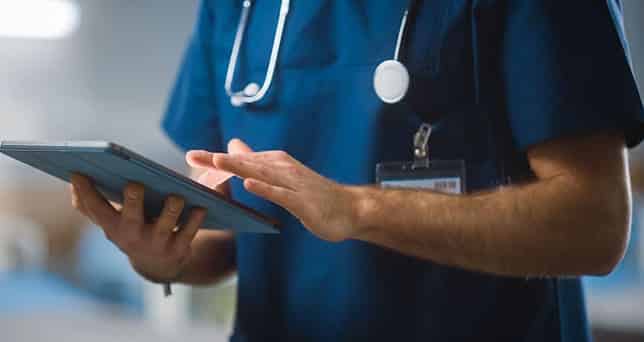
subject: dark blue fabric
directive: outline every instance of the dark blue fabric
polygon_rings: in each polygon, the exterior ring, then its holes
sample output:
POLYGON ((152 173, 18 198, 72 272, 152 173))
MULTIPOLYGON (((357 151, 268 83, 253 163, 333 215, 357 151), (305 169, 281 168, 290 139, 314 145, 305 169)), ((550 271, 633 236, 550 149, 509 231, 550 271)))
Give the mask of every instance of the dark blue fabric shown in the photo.
MULTIPOLYGON (((616 129, 623 130, 631 146, 642 138, 642 108, 625 51, 619 6, 601 1, 567 2, 548 0, 482 1, 468 0, 420 1, 411 19, 403 57, 412 77, 410 92, 402 103, 387 106, 377 99, 372 86, 373 71, 382 60, 391 58, 406 1, 292 1, 275 78, 264 100, 238 109, 231 106, 223 88, 224 78, 240 12, 241 0, 212 1, 204 2, 194 36, 190 43, 163 126, 180 147, 221 150, 225 141, 239 136, 257 150, 284 149, 313 169, 337 181, 352 184, 373 184, 375 163, 411 159, 411 137, 422 121, 432 121, 437 127, 429 142, 432 159, 466 159, 468 187, 473 191, 488 188, 530 175, 524 151, 532 145, 557 137, 616 129)), ((437 341, 582 341, 588 339, 584 305, 578 280, 504 278, 441 266, 361 242, 327 243, 316 238, 283 210, 244 191, 238 181, 233 182, 233 197, 284 222, 282 234, 276 236, 241 234, 236 237, 239 274, 238 309, 233 339, 239 341, 283 340, 334 341, 382 340, 437 341)), ((232 89, 241 89, 247 82, 263 82, 279 9, 276 1, 257 1, 252 10, 232 89)))
POLYGON ((168 135, 181 147, 186 150, 206 147, 217 150, 221 149, 222 144, 218 122, 218 118, 215 114, 215 90, 216 84, 214 78, 212 46, 213 47, 212 15, 205 2, 198 14, 197 22, 191 39, 188 44, 178 76, 167 109, 167 114, 163 122, 163 127, 168 135))
POLYGON ((522 148, 563 135, 588 133, 601 129, 626 129, 628 144, 635 145, 641 138, 641 127, 634 121, 642 119, 642 104, 631 71, 628 57, 623 46, 625 39, 618 8, 603 1, 590 1, 583 5, 575 2, 547 1, 514 1, 508 10, 506 41, 502 50, 504 65, 505 92, 513 137, 518 147, 522 148))

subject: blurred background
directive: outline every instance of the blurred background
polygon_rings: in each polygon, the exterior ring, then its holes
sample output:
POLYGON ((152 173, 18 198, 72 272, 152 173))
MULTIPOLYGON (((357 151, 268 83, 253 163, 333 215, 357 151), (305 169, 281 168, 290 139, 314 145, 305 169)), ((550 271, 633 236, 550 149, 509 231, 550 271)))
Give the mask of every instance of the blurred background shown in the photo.
MULTIPOLYGON (((23 139, 54 140, 106 140, 117 141, 181 172, 186 171, 182 155, 160 131, 159 122, 195 17, 198 0, 0 0, 0 140, 23 139)), ((230 330, 235 298, 235 279, 210 288, 177 287, 171 299, 163 299, 160 287, 146 283, 130 269, 126 258, 105 241, 103 234, 71 210, 66 185, 4 157, 0 157, 0 341, 42 341, 46 340, 85 341, 225 341, 230 330)), ((623 263, 607 278, 585 278, 590 318, 597 341, 644 341, 644 199, 644 150, 630 152, 635 204, 632 239, 623 263)), ((635 70, 643 90, 644 70, 644 0, 623 0, 627 30, 635 70)))

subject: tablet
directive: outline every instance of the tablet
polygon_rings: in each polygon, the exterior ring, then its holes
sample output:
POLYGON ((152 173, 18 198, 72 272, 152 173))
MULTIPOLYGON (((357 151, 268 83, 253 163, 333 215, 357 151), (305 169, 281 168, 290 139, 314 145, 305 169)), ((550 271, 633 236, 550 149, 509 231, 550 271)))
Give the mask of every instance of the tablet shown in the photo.
POLYGON ((234 201, 228 199, 213 190, 118 145, 110 142, 90 141, 85 142, 79 141, 54 143, 45 142, 1 141, 0 152, 62 180, 69 182, 72 174, 77 173, 89 177, 100 192, 110 200, 122 203, 122 191, 128 182, 136 182, 145 186, 145 215, 149 218, 159 217, 166 196, 173 194, 185 199, 185 208, 179 222, 186 220, 190 208, 201 207, 208 211, 202 226, 209 229, 228 229, 236 232, 277 233, 277 222, 270 218, 254 210, 234 201))

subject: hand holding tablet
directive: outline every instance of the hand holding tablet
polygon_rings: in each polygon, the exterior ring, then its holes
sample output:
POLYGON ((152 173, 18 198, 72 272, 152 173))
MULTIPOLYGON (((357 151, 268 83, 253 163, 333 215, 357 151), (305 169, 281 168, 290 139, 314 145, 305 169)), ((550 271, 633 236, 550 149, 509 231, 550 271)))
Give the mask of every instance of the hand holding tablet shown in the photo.
MULTIPOLYGON (((193 181, 116 144, 104 142, 75 142, 53 143, 25 142, 1 142, 0 152, 34 167, 65 181, 70 181, 74 174, 85 175, 104 201, 110 200, 119 203, 127 201, 123 191, 129 183, 141 184, 145 190, 143 209, 144 216, 149 221, 161 216, 166 205, 166 197, 175 196, 185 202, 177 220, 178 225, 189 224, 191 209, 202 208, 207 211, 201 228, 232 230, 238 232, 277 233, 276 221, 263 215, 232 200, 208 187, 193 181)), ((231 175, 216 172, 209 168, 201 180, 213 188, 228 179, 231 175)), ((188 157, 189 161, 200 159, 188 157)), ((238 149, 245 148, 239 145, 238 149)), ((196 161, 195 166, 199 167, 196 161)))

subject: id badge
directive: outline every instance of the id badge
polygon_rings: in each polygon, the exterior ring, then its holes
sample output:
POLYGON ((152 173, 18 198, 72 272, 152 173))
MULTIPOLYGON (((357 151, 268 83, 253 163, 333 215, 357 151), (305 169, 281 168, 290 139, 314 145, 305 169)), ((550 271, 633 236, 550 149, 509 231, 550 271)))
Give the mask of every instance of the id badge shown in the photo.
POLYGON ((462 194, 466 192, 465 173, 465 162, 462 160, 428 160, 424 163, 420 164, 416 162, 390 162, 377 164, 376 169, 376 181, 381 187, 390 188, 411 188, 429 190, 451 194, 462 194))
POLYGON ((463 194, 466 192, 465 165, 465 161, 461 160, 430 160, 428 153, 428 143, 432 128, 429 124, 423 123, 413 138, 413 143, 414 147, 413 151, 415 160, 408 162, 390 162, 377 164, 376 169, 376 180, 379 185, 386 188, 412 188, 429 190, 451 194, 463 194))

